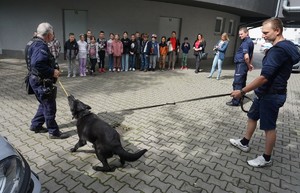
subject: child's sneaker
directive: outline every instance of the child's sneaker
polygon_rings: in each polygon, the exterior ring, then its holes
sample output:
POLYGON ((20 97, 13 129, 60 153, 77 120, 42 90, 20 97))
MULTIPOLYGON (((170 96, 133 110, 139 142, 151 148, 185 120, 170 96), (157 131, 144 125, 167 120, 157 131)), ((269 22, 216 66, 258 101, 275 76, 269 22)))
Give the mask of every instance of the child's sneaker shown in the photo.
POLYGON ((80 76, 83 76, 82 72, 81 74, 80 72, 80 76))
POLYGON ((71 76, 69 73, 67 77, 70 78, 71 76))
POLYGON ((118 68, 117 71, 120 72, 120 68, 118 68))
POLYGON ((183 66, 179 69, 183 70, 185 68, 183 66))
POLYGON ((129 68, 129 71, 132 71, 132 68, 129 68))
POLYGON ((109 72, 111 72, 112 71, 109 67, 109 72))
POLYGON ((247 161, 248 165, 252 166, 253 167, 264 167, 272 164, 272 160, 266 161, 265 159, 262 155, 260 156, 259 156, 256 158, 252 160, 249 160, 247 161))
POLYGON ((117 71, 116 70, 116 68, 113 68, 113 72, 117 71))

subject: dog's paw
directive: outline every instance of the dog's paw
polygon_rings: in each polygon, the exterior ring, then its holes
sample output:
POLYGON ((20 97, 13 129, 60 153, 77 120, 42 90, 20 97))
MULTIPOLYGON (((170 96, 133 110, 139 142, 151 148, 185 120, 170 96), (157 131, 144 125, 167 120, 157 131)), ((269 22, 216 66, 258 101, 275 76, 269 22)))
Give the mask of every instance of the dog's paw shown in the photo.
POLYGON ((120 162, 123 167, 125 163, 125 160, 124 159, 120 159, 120 162))
POLYGON ((76 152, 77 149, 76 148, 72 148, 71 147, 70 152, 76 152))
POLYGON ((115 168, 109 168, 111 167, 106 168, 98 166, 94 166, 92 167, 95 171, 110 172, 114 172, 115 170, 115 168))

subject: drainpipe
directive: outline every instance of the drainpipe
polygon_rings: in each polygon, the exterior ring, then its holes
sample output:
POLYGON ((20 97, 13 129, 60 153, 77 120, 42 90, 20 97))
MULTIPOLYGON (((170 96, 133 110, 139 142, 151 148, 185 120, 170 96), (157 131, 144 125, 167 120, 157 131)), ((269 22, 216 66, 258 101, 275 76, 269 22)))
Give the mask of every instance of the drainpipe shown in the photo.
POLYGON ((277 18, 279 14, 280 7, 281 3, 282 0, 278 0, 277 5, 276 12, 274 17, 277 18))
POLYGON ((300 13, 300 6, 289 6, 289 0, 283 0, 283 4, 282 6, 284 11, 288 12, 289 13, 300 13))

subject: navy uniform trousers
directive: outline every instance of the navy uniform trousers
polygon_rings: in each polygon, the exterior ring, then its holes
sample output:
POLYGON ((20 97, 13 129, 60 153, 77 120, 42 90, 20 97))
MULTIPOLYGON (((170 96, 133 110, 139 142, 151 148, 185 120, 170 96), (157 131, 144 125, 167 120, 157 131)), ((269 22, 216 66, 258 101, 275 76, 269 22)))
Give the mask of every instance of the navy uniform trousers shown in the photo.
MULTIPOLYGON (((248 69, 248 65, 244 62, 238 62, 240 63, 235 63, 236 66, 235 71, 233 85, 233 90, 240 90, 246 86, 247 76, 248 69)), ((236 99, 234 98, 233 97, 232 102, 235 105, 239 105, 240 103, 240 99, 236 99)))
POLYGON ((42 86, 38 81, 38 77, 33 75, 31 75, 29 79, 30 83, 31 86, 34 92, 36 97, 40 104, 39 105, 36 113, 34 117, 31 122, 31 126, 32 128, 36 128, 40 127, 45 123, 48 130, 49 134, 57 135, 59 133, 59 129, 57 124, 55 120, 56 110, 56 97, 44 98, 45 94, 42 88, 42 86))

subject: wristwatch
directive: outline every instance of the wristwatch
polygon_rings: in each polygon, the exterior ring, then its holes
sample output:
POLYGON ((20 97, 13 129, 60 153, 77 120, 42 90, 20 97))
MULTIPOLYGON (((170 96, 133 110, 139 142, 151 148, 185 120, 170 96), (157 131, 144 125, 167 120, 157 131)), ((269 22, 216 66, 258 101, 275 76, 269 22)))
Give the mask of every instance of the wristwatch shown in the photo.
POLYGON ((245 94, 246 94, 241 88, 240 92, 243 97, 245 94))

